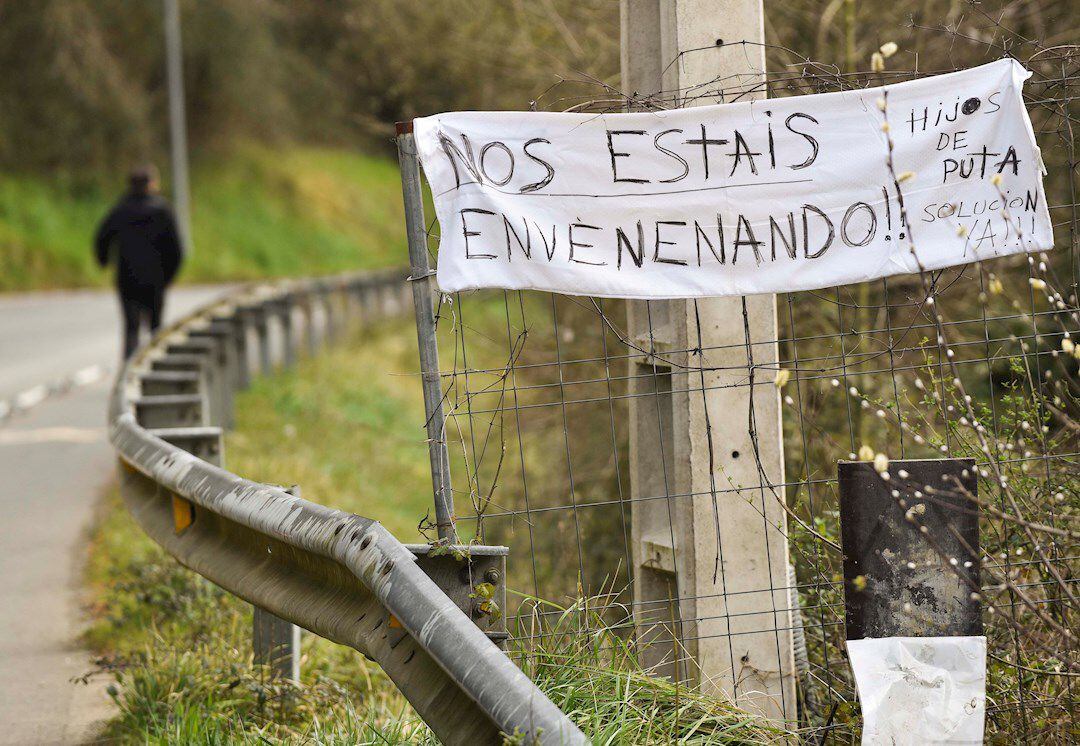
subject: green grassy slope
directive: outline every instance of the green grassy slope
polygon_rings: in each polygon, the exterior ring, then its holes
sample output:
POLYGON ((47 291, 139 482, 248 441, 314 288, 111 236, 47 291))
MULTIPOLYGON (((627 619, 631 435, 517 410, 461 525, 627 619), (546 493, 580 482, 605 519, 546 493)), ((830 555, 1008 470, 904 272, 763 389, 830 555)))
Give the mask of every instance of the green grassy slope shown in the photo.
MULTIPOLYGON (((194 250, 180 276, 180 282, 204 282, 329 273, 344 270, 401 264, 406 256, 400 189, 396 164, 390 160, 349 151, 290 147, 276 150, 254 145, 235 148, 228 159, 197 163, 193 175, 194 250)), ((96 267, 91 255, 91 241, 96 225, 117 196, 99 188, 19 176, 0 176, 0 291, 106 285, 110 276, 96 267)))
MULTIPOLYGON (((265 671, 251 665, 251 607, 178 565, 139 530, 113 491, 94 533, 88 567, 96 620, 86 639, 116 678, 111 690, 120 710, 105 734, 123 744, 223 743, 353 744, 433 744, 434 738, 378 667, 353 650, 305 635, 299 688, 271 680, 265 671)), ((226 466, 232 471, 260 481, 302 485, 307 499, 377 518, 402 541, 424 540, 416 524, 430 507, 431 498, 415 337, 408 319, 358 332, 347 344, 324 351, 293 369, 259 381, 237 398, 237 428, 226 437, 226 466)), ((544 603, 557 619, 541 637, 514 650, 515 657, 546 693, 598 743, 628 746, 643 744, 752 744, 782 742, 785 737, 729 705, 646 676, 618 634, 602 632, 603 620, 588 602, 564 611, 544 603)))

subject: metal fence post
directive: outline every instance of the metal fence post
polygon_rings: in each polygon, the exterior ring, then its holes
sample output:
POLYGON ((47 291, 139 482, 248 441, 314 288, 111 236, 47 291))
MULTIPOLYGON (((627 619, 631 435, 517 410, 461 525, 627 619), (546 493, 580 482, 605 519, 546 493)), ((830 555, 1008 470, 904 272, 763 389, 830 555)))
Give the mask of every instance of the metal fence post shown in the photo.
POLYGON ((457 543, 457 539, 445 428, 434 310, 435 296, 433 285, 434 279, 429 260, 419 160, 410 123, 397 123, 397 140, 411 269, 410 279, 416 320, 430 460, 434 493, 435 516, 439 538, 451 544, 457 543))
MULTIPOLYGON (((630 461, 634 609, 645 661, 668 675, 698 685, 704 692, 722 690, 740 706, 776 719, 795 720, 797 712, 791 622, 780 399, 773 382, 778 358, 775 296, 627 303, 631 342, 648 352, 630 361, 630 461)), ((676 102, 685 105, 718 102, 701 94, 724 83, 751 92, 764 81, 763 14, 761 0, 621 0, 623 90, 641 95, 663 91, 695 91, 692 100, 676 102)), ((748 93, 739 100, 762 97, 748 93)))

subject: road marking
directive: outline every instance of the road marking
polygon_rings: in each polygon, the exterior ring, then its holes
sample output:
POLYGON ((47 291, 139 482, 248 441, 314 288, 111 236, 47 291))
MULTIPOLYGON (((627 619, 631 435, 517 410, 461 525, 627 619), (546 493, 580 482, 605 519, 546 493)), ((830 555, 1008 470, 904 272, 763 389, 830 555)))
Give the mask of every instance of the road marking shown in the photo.
POLYGON ((43 384, 39 384, 18 394, 14 398, 14 409, 19 410, 24 410, 34 406, 44 400, 48 394, 49 390, 47 386, 43 384))
POLYGON ((92 384, 104 377, 105 371, 103 367, 99 365, 92 365, 81 369, 74 374, 71 378, 71 385, 78 387, 92 384))
POLYGON ((24 430, 20 429, 0 429, 0 445, 27 445, 45 443, 65 442, 70 443, 89 443, 101 441, 105 438, 105 428, 84 428, 60 426, 24 430))
POLYGON ((91 365, 80 369, 73 374, 50 384, 39 384, 24 391, 7 400, 0 399, 0 423, 7 421, 15 414, 24 412, 53 396, 70 392, 71 390, 87 386, 97 382, 109 374, 107 369, 99 365, 91 365))

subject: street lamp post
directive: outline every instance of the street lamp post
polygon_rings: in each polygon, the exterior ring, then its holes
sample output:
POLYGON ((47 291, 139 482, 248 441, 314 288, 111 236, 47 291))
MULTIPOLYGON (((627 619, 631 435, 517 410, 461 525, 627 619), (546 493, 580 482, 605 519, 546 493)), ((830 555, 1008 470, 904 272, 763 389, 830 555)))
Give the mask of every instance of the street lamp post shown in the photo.
POLYGON ((183 80, 180 12, 178 0, 163 0, 166 60, 170 129, 171 163, 173 198, 182 239, 185 250, 190 253, 192 249, 189 179, 183 80))

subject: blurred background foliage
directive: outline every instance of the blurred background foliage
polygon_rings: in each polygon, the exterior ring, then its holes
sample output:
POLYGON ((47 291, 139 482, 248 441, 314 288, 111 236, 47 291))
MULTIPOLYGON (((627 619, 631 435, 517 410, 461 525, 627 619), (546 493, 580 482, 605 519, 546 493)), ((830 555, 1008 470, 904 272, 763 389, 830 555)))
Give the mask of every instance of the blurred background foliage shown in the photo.
MULTIPOLYGON (((329 0, 312 4, 281 0, 189 0, 181 4, 190 136, 194 153, 210 157, 240 139, 275 144, 291 141, 322 145, 370 146, 388 141, 394 121, 448 109, 526 108, 531 97, 557 80, 557 74, 577 71, 609 79, 618 69, 618 3, 607 0, 444 0, 435 3, 394 0, 329 0)), ((0 0, 0 111, 0 169, 82 175, 109 174, 131 162, 150 159, 166 162, 167 133, 161 3, 153 0, 0 0)))
MULTIPOLYGON (((285 0, 184 0, 181 4, 190 138, 196 158, 218 157, 238 140, 388 149, 394 121, 451 109, 525 109, 539 98, 541 108, 561 109, 581 95, 603 96, 603 85, 619 86, 619 4, 617 0, 334 0, 302 4, 285 0)), ((168 160, 161 3, 157 0, 0 0, 0 169, 79 177, 112 175, 134 160, 168 160)), ((1003 54, 991 44, 1008 29, 1014 39, 1038 39, 1044 48, 1075 41, 1075 0, 1020 0, 974 4, 965 0, 906 0, 890 3, 849 0, 793 0, 766 2, 766 25, 771 71, 796 67, 808 57, 842 70, 864 69, 868 54, 886 40, 900 43, 902 67, 930 70, 973 64, 971 40, 988 42, 987 59, 1003 54), (966 20, 962 50, 948 33, 966 20)))

